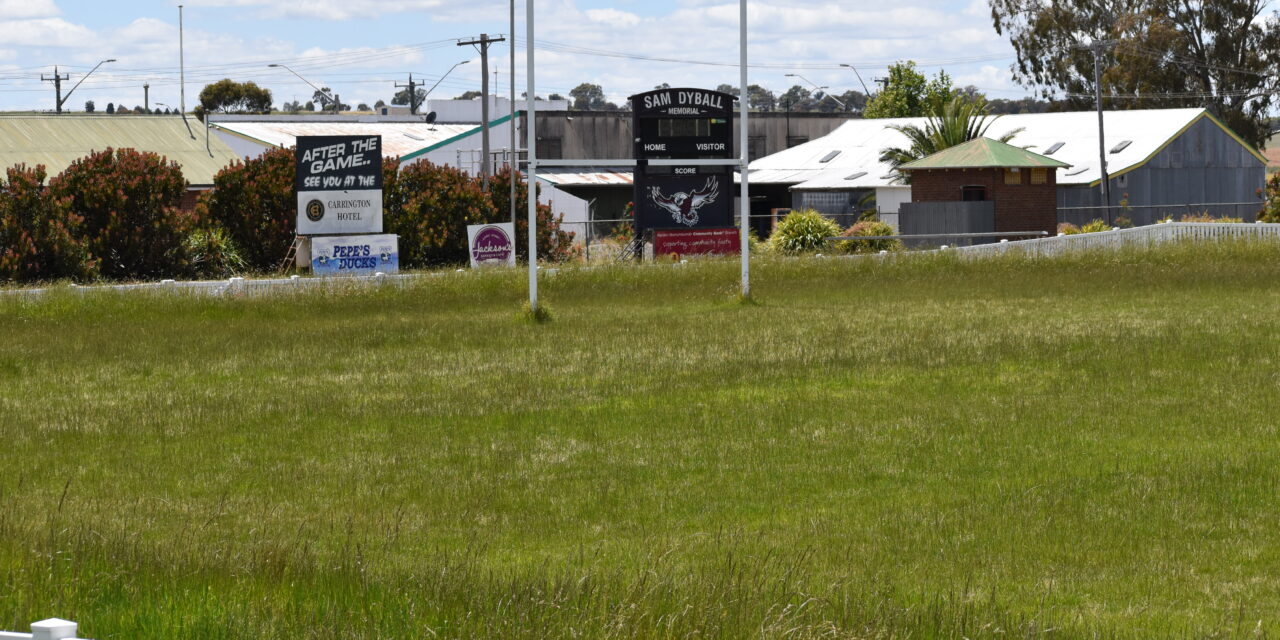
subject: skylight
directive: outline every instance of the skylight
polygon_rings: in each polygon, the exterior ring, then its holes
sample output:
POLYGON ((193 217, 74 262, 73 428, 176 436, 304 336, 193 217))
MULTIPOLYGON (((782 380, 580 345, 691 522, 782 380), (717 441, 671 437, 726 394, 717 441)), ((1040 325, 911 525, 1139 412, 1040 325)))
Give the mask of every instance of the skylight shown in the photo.
POLYGON ((1125 149, 1132 144, 1132 140, 1123 140, 1114 146, 1110 151, 1111 154, 1115 154, 1119 153, 1125 149))
POLYGON ((864 176, 867 175, 867 171, 862 171, 855 173, 845 177, 844 180, 855 180, 864 176))
POLYGON ((1090 168, 1087 166, 1082 166, 1075 169, 1064 174, 1064 175, 1068 176, 1072 176, 1079 175, 1087 171, 1090 168))
POLYGON ((403 135, 409 138, 416 140, 422 141, 425 139, 424 138, 408 133, 404 133, 403 135))
POLYGON ((1056 142, 1047 149, 1043 154, 1047 156, 1053 154, 1065 145, 1065 142, 1056 142))
POLYGON ((825 163, 829 162, 840 154, 842 152, 839 150, 834 150, 825 155, 819 162, 821 163, 825 163))

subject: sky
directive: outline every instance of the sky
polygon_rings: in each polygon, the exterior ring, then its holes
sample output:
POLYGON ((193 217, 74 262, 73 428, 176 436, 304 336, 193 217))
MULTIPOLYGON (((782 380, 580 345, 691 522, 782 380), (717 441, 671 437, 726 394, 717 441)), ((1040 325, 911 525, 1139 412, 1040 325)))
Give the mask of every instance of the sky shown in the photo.
MULTIPOLYGON (((478 50, 456 43, 485 33, 507 39, 490 47, 490 78, 495 70, 502 95, 510 95, 509 1, 500 0, 183 0, 187 107, 193 107, 204 85, 223 78, 255 82, 271 90, 277 105, 291 100, 307 101, 314 91, 301 78, 268 64, 285 64, 311 83, 332 88, 349 105, 387 100, 410 76, 433 84, 454 68, 429 97, 446 99, 480 87, 481 67, 478 50)), ((869 85, 895 60, 916 60, 928 75, 945 69, 958 85, 975 85, 992 97, 1017 98, 1030 93, 1012 81, 1013 51, 1007 40, 994 32, 985 0, 897 0, 893 2, 754 0, 748 4, 749 81, 781 93, 791 86, 827 86, 835 94, 869 85), (859 73, 838 66, 851 63, 859 73)), ((132 106, 144 104, 143 84, 150 84, 150 104, 177 107, 180 101, 178 0, 0 0, 0 110, 53 109, 54 84, 40 81, 58 71, 69 76, 64 94, 100 61, 111 58, 74 91, 64 107, 78 112, 91 99, 101 111, 110 102, 132 106)), ((723 83, 738 84, 738 2, 711 0, 536 0, 535 64, 538 95, 563 94, 584 81, 601 85, 612 102, 662 84, 711 88, 723 83)), ((516 91, 525 92, 525 0, 517 0, 516 91)))

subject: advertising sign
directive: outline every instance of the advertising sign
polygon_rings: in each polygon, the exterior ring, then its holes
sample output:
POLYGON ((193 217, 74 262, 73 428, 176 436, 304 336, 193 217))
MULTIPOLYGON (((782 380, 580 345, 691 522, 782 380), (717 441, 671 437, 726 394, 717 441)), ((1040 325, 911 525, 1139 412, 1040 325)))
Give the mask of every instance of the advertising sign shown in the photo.
POLYGON ((472 268, 484 266, 516 266, 516 254, 514 224, 509 222, 505 223, 468 226, 468 244, 471 263, 472 268))
POLYGON ((654 256, 663 256, 675 254, 682 256, 697 255, 727 255, 740 253, 740 240, 738 228, 715 228, 714 229, 658 230, 654 231, 654 256))
POLYGON ((398 236, 386 235, 335 236, 315 237, 311 239, 311 264, 313 273, 317 275, 370 275, 380 272, 389 274, 398 272, 398 236))
POLYGON ((646 178, 645 190, 635 206, 637 225, 643 229, 713 227, 722 227, 731 223, 731 211, 733 182, 722 174, 685 176, 679 175, 651 175, 646 178))
POLYGON ((381 136, 303 136, 297 138, 295 191, 297 196, 297 233, 304 236, 328 234, 381 233, 383 229, 382 194, 383 181, 382 170, 381 136))

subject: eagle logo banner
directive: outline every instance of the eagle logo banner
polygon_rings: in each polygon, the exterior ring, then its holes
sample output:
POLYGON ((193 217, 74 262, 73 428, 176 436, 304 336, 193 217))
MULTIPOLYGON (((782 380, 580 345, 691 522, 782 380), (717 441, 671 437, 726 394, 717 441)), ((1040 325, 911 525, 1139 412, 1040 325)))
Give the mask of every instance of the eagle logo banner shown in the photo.
POLYGON ((673 219, 676 223, 691 227, 697 225, 699 221, 698 210, 707 205, 716 201, 718 194, 718 181, 714 178, 708 178, 704 186, 696 190, 688 192, 678 192, 670 196, 663 195, 660 187, 650 187, 649 197, 658 206, 671 213, 673 219))

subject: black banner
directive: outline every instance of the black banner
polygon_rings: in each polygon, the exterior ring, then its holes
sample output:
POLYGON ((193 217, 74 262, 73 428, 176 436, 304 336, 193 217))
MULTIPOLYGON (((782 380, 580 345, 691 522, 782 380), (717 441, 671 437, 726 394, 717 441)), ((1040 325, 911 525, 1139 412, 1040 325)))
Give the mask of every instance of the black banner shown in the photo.
POLYGON ((381 141, 381 136, 298 136, 295 154, 297 170, 294 189, 298 192, 381 189, 383 185, 381 141))
POLYGON ((639 192, 635 201, 636 223, 640 229, 655 229, 725 227, 732 224, 733 181, 731 173, 722 173, 709 175, 648 175, 643 182, 643 191, 639 192))

